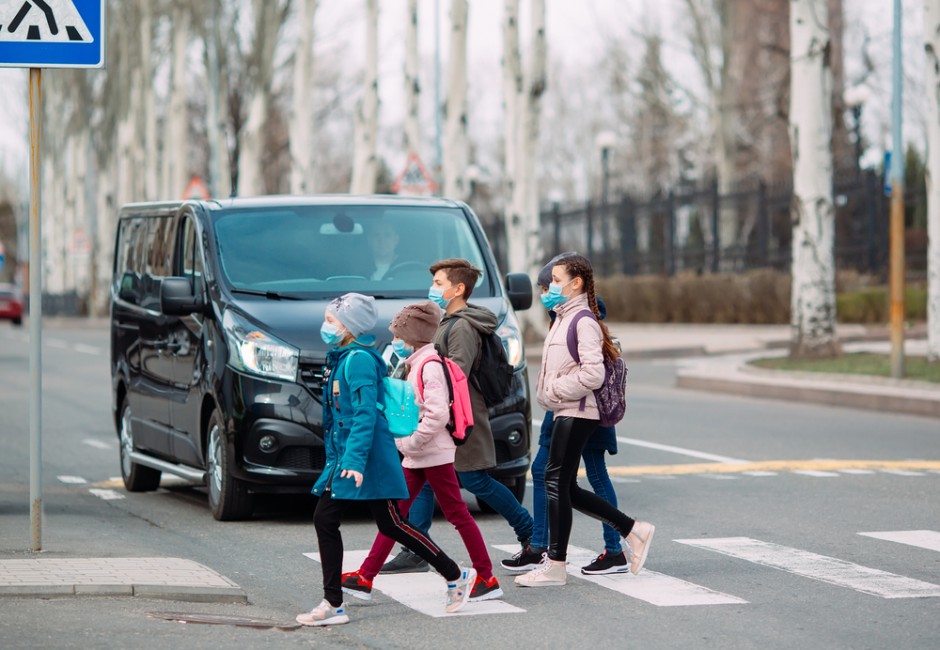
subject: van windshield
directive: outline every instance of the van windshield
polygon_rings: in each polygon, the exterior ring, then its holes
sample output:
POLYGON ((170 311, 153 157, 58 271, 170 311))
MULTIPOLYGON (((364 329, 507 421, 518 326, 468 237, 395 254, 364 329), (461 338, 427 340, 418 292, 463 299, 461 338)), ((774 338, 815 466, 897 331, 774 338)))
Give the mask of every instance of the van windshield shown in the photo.
POLYGON ((431 282, 429 266, 436 261, 448 258, 465 258, 484 271, 473 296, 494 296, 493 270, 484 256, 466 215, 462 210, 453 208, 402 206, 292 206, 286 207, 231 209, 216 212, 213 221, 222 271, 232 289, 289 294, 312 298, 334 296, 351 291, 385 297, 425 297, 431 282))

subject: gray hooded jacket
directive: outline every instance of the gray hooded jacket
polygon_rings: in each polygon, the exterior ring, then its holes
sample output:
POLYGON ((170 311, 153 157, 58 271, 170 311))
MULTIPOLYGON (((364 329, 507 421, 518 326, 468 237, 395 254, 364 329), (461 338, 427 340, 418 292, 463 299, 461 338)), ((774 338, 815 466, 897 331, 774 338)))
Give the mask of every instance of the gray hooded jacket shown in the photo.
MULTIPOLYGON (((468 377, 480 354, 482 346, 481 334, 487 334, 495 332, 497 324, 496 314, 483 307, 470 304, 450 315, 446 313, 432 343, 438 344, 444 354, 455 362, 468 377), (453 327, 449 327, 450 322, 455 319, 453 327), (445 336, 448 329, 451 331, 445 336)), ((489 469, 496 466, 495 446, 488 416, 488 410, 483 397, 470 382, 470 394, 474 424, 472 432, 464 445, 456 447, 455 470, 463 472, 489 469)))

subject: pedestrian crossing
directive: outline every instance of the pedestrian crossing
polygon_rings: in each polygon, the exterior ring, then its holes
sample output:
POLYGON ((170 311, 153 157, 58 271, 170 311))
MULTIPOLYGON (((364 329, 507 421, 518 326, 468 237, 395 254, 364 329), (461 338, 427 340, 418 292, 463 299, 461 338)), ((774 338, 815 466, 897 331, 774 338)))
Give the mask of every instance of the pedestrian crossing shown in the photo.
MULTIPOLYGON (((940 585, 802 549, 743 536, 736 537, 677 539, 673 542, 710 553, 842 588, 849 591, 889 600, 940 598, 940 585)), ((660 541, 645 569, 637 576, 627 573, 589 576, 581 574, 580 568, 593 560, 596 552, 571 545, 568 550, 569 583, 583 581, 595 586, 656 607, 693 607, 723 605, 747 606, 750 602, 740 594, 729 594, 683 579, 650 569, 656 558, 669 557, 669 545, 660 541)), ((498 553, 493 553, 496 572, 505 593, 503 600, 472 602, 456 615, 443 612, 444 580, 434 572, 376 576, 373 589, 423 615, 435 617, 511 614, 521 614, 527 611, 514 603, 523 593, 512 582, 513 576, 498 569, 498 553)), ((859 536, 870 539, 872 543, 889 542, 940 553, 940 531, 926 530, 859 532, 859 536)), ((364 549, 344 553, 344 572, 358 569, 367 553, 364 549)), ((518 544, 492 544, 493 549, 508 556, 518 551, 518 544)), ((319 562, 319 553, 303 553, 306 557, 319 562)), ((712 567, 702 575, 715 574, 712 567)), ((701 565, 711 561, 703 557, 701 565)))

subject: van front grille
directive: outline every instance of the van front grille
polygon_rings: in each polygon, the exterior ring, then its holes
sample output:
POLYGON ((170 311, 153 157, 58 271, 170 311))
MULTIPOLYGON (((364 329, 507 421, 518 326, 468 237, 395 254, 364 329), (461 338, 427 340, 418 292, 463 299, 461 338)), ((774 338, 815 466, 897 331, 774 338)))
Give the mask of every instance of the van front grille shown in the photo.
POLYGON ((324 375, 325 364, 309 363, 302 363, 299 370, 300 378, 302 383, 318 397, 321 395, 324 375))
POLYGON ((321 447, 305 447, 291 446, 282 450, 277 459, 276 466, 283 469, 300 470, 322 469, 325 464, 325 449, 321 447))

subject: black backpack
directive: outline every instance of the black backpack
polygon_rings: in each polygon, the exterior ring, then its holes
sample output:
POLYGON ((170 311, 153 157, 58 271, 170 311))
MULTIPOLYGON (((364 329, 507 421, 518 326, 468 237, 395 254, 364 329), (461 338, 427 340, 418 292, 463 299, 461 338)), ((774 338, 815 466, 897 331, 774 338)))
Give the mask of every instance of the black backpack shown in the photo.
MULTIPOLYGON (((480 333, 481 341, 480 353, 474 364, 468 377, 469 381, 483 397, 487 407, 492 407, 501 403, 509 396, 513 375, 513 368, 509 362, 501 338, 494 332, 486 334, 480 333)), ((446 345, 451 330, 458 318, 453 318, 446 328, 444 340, 446 345)))

